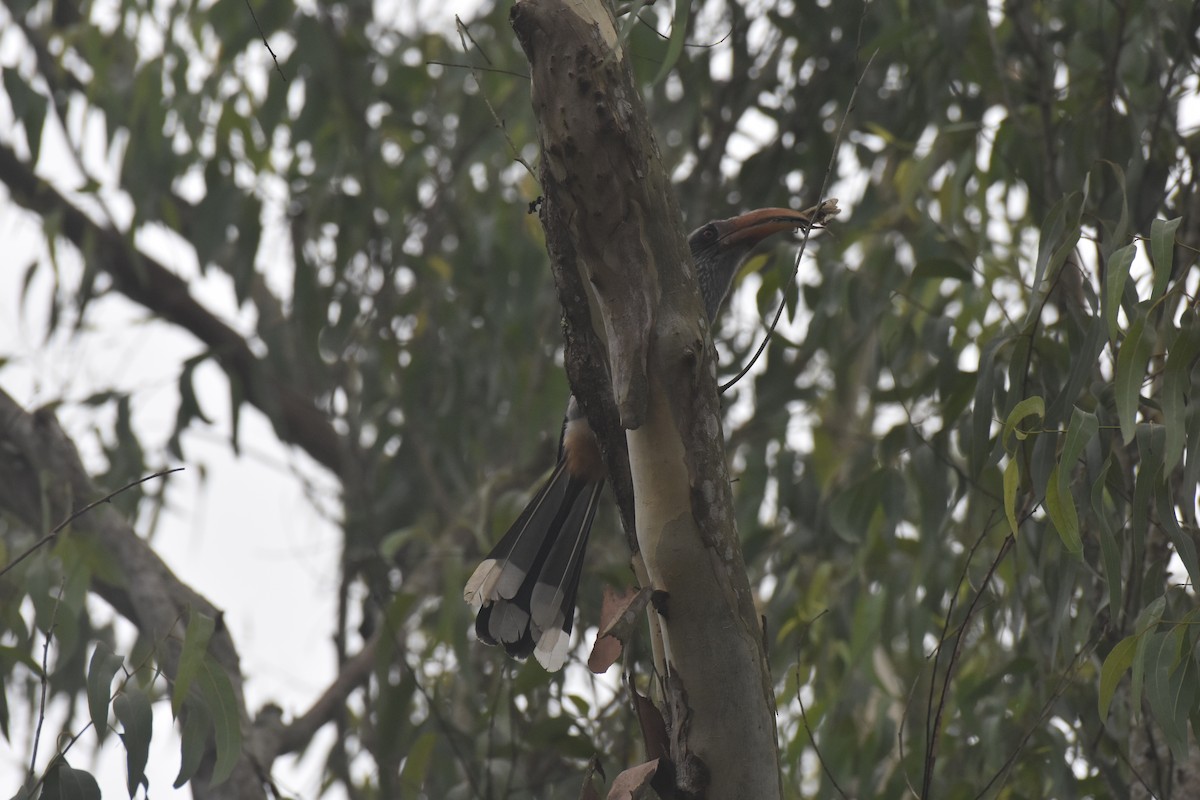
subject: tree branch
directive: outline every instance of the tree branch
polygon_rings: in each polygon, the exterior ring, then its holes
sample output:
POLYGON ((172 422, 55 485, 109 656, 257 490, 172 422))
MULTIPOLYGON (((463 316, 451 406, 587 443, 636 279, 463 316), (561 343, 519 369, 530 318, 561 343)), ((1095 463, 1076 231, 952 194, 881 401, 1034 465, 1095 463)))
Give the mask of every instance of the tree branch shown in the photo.
POLYGON ((381 630, 370 639, 357 654, 344 663, 335 679, 307 711, 287 725, 279 724, 277 714, 260 714, 255 723, 256 752, 262 763, 269 764, 282 755, 299 752, 304 749, 319 729, 334 719, 336 715, 344 711, 348 696, 368 680, 374 667, 381 630))
POLYGON ((193 298, 186 282, 158 261, 135 249, 126 235, 99 225, 42 178, 9 147, 0 144, 0 182, 6 184, 15 202, 45 218, 59 218, 61 235, 81 250, 95 267, 109 274, 116 289, 157 316, 192 333, 207 346, 233 382, 239 382, 246 400, 268 416, 281 440, 299 447, 320 463, 340 476, 346 460, 345 443, 313 400, 254 354, 243 337, 193 298))
MULTIPOLYGON (((202 596, 181 582, 111 505, 100 505, 73 522, 73 535, 91 537, 99 549, 108 554, 121 573, 119 582, 109 583, 94 577, 93 590, 133 623, 147 640, 155 642, 158 662, 170 681, 176 674, 184 631, 182 625, 189 612, 199 612, 218 618, 221 612, 202 596)), ((46 530, 51 519, 67 518, 80 498, 99 496, 73 445, 49 409, 29 413, 0 389, 0 497, 0 508, 9 512, 32 531, 46 530)), ((248 750, 244 750, 229 780, 215 787, 198 780, 192 783, 197 800, 215 800, 266 797, 248 750)), ((240 719, 246 720, 239 656, 227 630, 222 627, 213 634, 208 650, 230 677, 240 719)), ((215 759, 215 751, 210 751, 206 760, 215 759)))

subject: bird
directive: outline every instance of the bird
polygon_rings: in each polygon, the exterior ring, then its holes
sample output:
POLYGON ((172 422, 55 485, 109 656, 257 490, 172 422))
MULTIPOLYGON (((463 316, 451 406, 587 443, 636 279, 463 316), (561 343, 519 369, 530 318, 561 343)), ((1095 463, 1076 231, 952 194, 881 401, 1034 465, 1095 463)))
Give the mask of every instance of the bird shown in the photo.
MULTIPOLYGON (((488 645, 502 645, 508 655, 522 660, 532 654, 549 673, 561 669, 567 658, 585 549, 607 473, 598 443, 574 395, 569 400, 560 438, 558 461, 550 476, 469 578, 464 589, 464 600, 478 608, 475 627, 477 639, 488 645)), ((715 321, 731 289, 734 278, 755 247, 776 233, 819 227, 839 211, 835 198, 803 211, 780 208, 763 208, 729 218, 709 221, 692 232, 688 237, 696 278, 710 324, 715 321)))

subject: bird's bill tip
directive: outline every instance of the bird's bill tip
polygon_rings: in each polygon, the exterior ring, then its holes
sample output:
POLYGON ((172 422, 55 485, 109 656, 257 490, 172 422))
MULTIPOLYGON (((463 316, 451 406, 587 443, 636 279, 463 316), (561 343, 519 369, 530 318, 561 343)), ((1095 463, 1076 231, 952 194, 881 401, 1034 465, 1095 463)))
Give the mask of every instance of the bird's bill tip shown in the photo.
POLYGON ((803 230, 810 226, 823 224, 828 218, 838 213, 837 203, 836 199, 829 199, 817 206, 801 211, 791 209, 771 207, 754 210, 733 218, 729 221, 733 230, 727 238, 727 242, 747 241, 756 243, 774 234, 791 230, 803 230))

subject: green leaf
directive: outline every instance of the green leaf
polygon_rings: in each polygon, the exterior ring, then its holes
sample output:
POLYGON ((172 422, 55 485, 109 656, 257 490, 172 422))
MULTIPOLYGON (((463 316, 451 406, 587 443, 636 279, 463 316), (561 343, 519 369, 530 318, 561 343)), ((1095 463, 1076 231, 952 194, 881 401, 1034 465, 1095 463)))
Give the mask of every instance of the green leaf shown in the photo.
POLYGON ((984 346, 980 357, 973 403, 970 444, 970 463, 973 476, 978 476, 987 464, 992 449, 989 445, 994 416, 995 394, 995 357, 999 348, 1009 340, 997 336, 984 346))
POLYGON ((1079 531, 1078 518, 1070 488, 1071 477, 1075 465, 1084 449, 1098 431, 1099 425, 1097 416, 1074 407, 1068 428, 1061 459, 1051 472, 1046 485, 1046 503, 1047 511, 1064 544, 1070 552, 1078 554, 1083 550, 1079 531))
POLYGON ((1180 659, 1180 652, 1183 635, 1183 626, 1178 626, 1166 633, 1154 635, 1146 648, 1146 694, 1151 710, 1176 758, 1182 761, 1186 759, 1187 749, 1187 719, 1190 709, 1181 702, 1185 696, 1183 684, 1188 668, 1176 669, 1180 659))
POLYGON ((634 0, 627 13, 625 19, 622 23, 618 33, 618 42, 623 48, 634 28, 638 23, 641 10, 648 4, 649 0, 634 0))
POLYGON ((1100 159, 1095 166, 1107 166, 1113 172, 1118 186, 1121 210, 1119 218, 1115 226, 1108 232, 1106 239, 1110 242, 1120 242, 1129 237, 1129 217, 1127 184, 1124 171, 1120 165, 1110 160, 1100 159))
POLYGON ((200 696, 211 717, 216 751, 216 761, 213 768, 212 785, 218 785, 229 777, 240 756, 242 737, 238 707, 232 684, 227 674, 210 655, 206 655, 197 678, 200 696))
POLYGON ((1186 417, 1186 439, 1187 443, 1182 485, 1193 486, 1200 483, 1200 406, 1193 404, 1188 410, 1186 417))
POLYGON ((1090 175, 1085 179, 1083 192, 1072 192, 1054 205, 1042 226, 1039 237, 1039 247, 1032 286, 1033 298, 1021 328, 1028 331, 1036 322, 1036 317, 1040 313, 1041 303, 1037 302, 1049 289, 1042 286, 1047 276, 1053 276, 1076 246, 1081 233, 1081 215, 1089 192, 1090 175))
POLYGON ((1110 652, 1103 662, 1101 672, 1098 700, 1100 720, 1106 722, 1114 693, 1121 679, 1130 668, 1137 648, 1138 636, 1134 635, 1121 640, 1110 652))
POLYGON ((666 77, 677 62, 682 52, 686 37, 691 4, 689 0, 675 0, 675 12, 672 24, 671 36, 660 69, 653 80, 653 84, 658 84, 666 77))
POLYGON ((55 759, 46 773, 38 800, 100 800, 102 795, 96 779, 88 772, 70 767, 64 758, 60 757, 55 759))
POLYGON ((1118 325, 1117 313, 1119 309, 1130 267, 1136 254, 1136 244, 1129 244, 1113 252, 1107 261, 1103 310, 1103 315, 1108 328, 1110 341, 1117 341, 1118 325))
POLYGON ((1107 342, 1104 323, 1097 315, 1091 319, 1087 326, 1087 332, 1083 343, 1076 348, 1072 347, 1070 371, 1058 395, 1050 405, 1047 412, 1048 424, 1057 424, 1066 417, 1066 411, 1078 400, 1081 390, 1093 376, 1099 354, 1107 342))
POLYGON ((245 398, 241 378, 230 371, 229 375, 231 428, 230 429, 230 444, 235 454, 240 455, 240 419, 243 402, 245 398))
POLYGON ((99 642, 94 650, 88 666, 86 682, 89 713, 98 738, 102 742, 108 734, 108 713, 111 696, 111 682, 117 671, 123 665, 123 658, 113 653, 104 642, 99 642))
POLYGON ((1018 532, 1018 525, 1016 517, 1016 497, 1020 479, 1018 463, 1016 457, 1010 457, 1003 474, 1003 489, 1005 513, 1010 526, 1011 533, 1015 536, 1018 532))
POLYGON ((172 714, 177 717, 182 707, 188 691, 200 670, 211 638, 215 629, 215 619, 192 609, 189 619, 179 660, 177 672, 172 691, 172 714))
POLYGON ((1117 360, 1115 376, 1115 402, 1123 440, 1126 445, 1132 441, 1134 434, 1141 386, 1143 382, 1154 342, 1154 334, 1145 330, 1146 317, 1140 316, 1133 324, 1121 344, 1117 360))
POLYGON ((138 787, 143 784, 148 785, 145 773, 153 724, 151 705, 147 696, 142 690, 127 683, 125 687, 114 701, 113 707, 118 719, 122 724, 123 729, 120 735, 126 749, 128 775, 127 782, 130 798, 134 796, 138 787))
POLYGON ((14 68, 5 68, 2 72, 3 85, 18 124, 24 129, 31 156, 31 164, 37 164, 48 101, 43 95, 31 88, 14 68))
POLYGON ((1068 552, 1078 555, 1082 550, 1077 514, 1069 488, 1063 488, 1064 479, 1060 481, 1061 465, 1057 465, 1051 472, 1046 488, 1046 509, 1068 552))
POLYGON ((399 778, 399 785, 403 796, 417 797, 421 793, 432 759, 434 747, 437 741, 437 736, 431 732, 426 732, 417 738, 405 757, 399 778))
POLYGON ((1182 457, 1186 440, 1186 400, 1191 388, 1191 368, 1200 350, 1200 327, 1194 314, 1187 314, 1181 322, 1180 330, 1168 349, 1168 355, 1165 363, 1161 401, 1166 432, 1166 451, 1163 464, 1166 470, 1171 471, 1182 457))
POLYGON ((1074 407, 1068 429, 1060 463, 1066 467, 1065 474, 1068 478, 1071 471, 1086 447, 1097 433, 1099 428, 1099 421, 1095 414, 1074 407))
POLYGON ((1154 283, 1150 301, 1156 301, 1164 294, 1171 275, 1176 231, 1181 223, 1182 217, 1177 217, 1171 220, 1156 219, 1152 222, 1150 239, 1151 245, 1151 261, 1154 272, 1154 283))
MULTIPOLYGON (((1132 667, 1131 688, 1132 696, 1136 698, 1141 696, 1146 664, 1146 653, 1150 636, 1140 636, 1132 667)), ((1144 608, 1139 614, 1135 624, 1134 629, 1140 633, 1149 631, 1160 622, 1166 607, 1166 600, 1164 596, 1160 595, 1144 608)), ((1138 706, 1134 705, 1135 713, 1138 706)))
POLYGON ((206 424, 213 423, 204 413, 197 396, 194 384, 194 375, 196 368, 208 359, 208 353, 206 352, 186 360, 181 372, 178 386, 180 399, 174 429, 168 442, 168 449, 178 458, 183 459, 182 447, 180 441, 183 434, 194 418, 206 424))
POLYGON ((1112 463, 1110 455, 1093 484, 1091 490, 1091 504, 1099 536, 1106 583, 1108 588, 1110 613, 1116 615, 1123 607, 1123 585, 1124 579, 1121 567, 1121 551, 1117 544, 1110 519, 1110 511, 1105 507, 1104 494, 1108 471, 1112 463))
POLYGON ((183 722, 181 736, 181 763, 179 772, 173 784, 174 788, 180 788, 194 777, 203 759, 209 739, 208 735, 212 727, 212 720, 204 703, 200 702, 187 703, 183 713, 183 722))
POLYGON ((1168 536, 1189 575, 1193 587, 1200 587, 1200 560, 1198 560, 1196 545, 1193 537, 1186 535, 1178 523, 1168 481, 1160 479, 1157 483, 1155 494, 1157 514, 1160 526, 1168 536))
POLYGON ((1003 431, 1002 440, 1006 449, 1013 453, 1013 449, 1009 447, 1009 436, 1014 433, 1019 440, 1025 440, 1027 432, 1016 428, 1019 423, 1029 416, 1036 416, 1040 422, 1045 417, 1045 406, 1043 398, 1039 396, 1032 396, 1023 399, 1017 403, 1007 417, 1003 431))

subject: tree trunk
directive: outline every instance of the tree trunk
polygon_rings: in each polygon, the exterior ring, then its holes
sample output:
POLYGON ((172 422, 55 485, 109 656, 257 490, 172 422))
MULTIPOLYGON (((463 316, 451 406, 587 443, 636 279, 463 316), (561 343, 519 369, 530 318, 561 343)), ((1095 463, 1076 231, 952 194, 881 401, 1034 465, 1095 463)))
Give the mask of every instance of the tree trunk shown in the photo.
POLYGON ((665 593, 666 604, 659 604, 666 661, 664 716, 669 726, 676 791, 684 796, 776 798, 781 794, 772 685, 735 527, 715 380, 715 358, 676 201, 610 13, 600 1, 523 0, 515 5, 510 19, 531 65, 533 108, 538 121, 547 244, 564 309, 568 372, 573 388, 605 448, 623 519, 636 518, 636 539, 654 589, 665 593))

